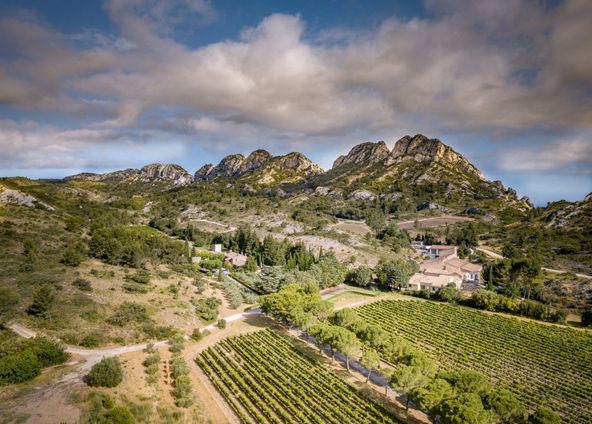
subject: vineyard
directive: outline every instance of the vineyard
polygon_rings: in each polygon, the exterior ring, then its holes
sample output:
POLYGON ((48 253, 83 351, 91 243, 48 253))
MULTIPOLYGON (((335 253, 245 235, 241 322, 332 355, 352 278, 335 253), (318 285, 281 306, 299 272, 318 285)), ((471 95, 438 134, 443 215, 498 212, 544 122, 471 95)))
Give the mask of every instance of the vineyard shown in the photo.
POLYGON ((433 356, 444 370, 470 369, 488 376, 513 392, 529 408, 545 406, 562 415, 562 423, 589 423, 592 416, 592 333, 568 328, 548 325, 438 303, 414 301, 381 301, 356 308, 357 314, 367 321, 381 327, 391 334, 396 334, 412 342, 419 348, 433 356))
POLYGON ((264 330, 257 332, 226 339, 207 349, 196 358, 196 362, 204 371, 217 389, 244 423, 330 423, 339 424, 348 422, 363 423, 390 423, 398 421, 382 407, 361 396, 356 389, 322 366, 304 357, 283 338, 270 330, 264 330))

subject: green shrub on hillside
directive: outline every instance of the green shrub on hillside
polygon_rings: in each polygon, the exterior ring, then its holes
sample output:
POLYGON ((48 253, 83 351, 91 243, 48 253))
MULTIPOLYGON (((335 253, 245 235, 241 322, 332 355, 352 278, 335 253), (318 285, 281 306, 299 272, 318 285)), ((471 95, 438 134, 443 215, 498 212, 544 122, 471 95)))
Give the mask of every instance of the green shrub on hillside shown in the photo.
POLYGON ((123 370, 118 357, 110 357, 108 358, 104 358, 98 363, 93 366, 87 377, 87 382, 90 386, 101 387, 114 387, 120 384, 123 378, 123 370))
POLYGON ((146 322, 150 320, 147 312, 145 306, 132 302, 128 302, 126 301, 118 307, 114 314, 107 319, 107 322, 112 325, 123 326, 131 322, 146 322))
POLYGON ((60 344, 44 337, 36 337, 29 339, 16 341, 16 343, 11 343, 12 339, 8 338, 0 347, 0 385, 19 383, 29 380, 37 376, 42 368, 63 363, 69 358, 69 355, 60 344))
POLYGON ((25 351, 21 352, 15 353, 0 358, 0 386, 3 385, 19 383, 35 378, 40 372, 41 368, 38 360, 34 353, 30 351, 25 351))
POLYGON ((46 315, 50 308, 53 303, 55 296, 53 289, 48 285, 44 285, 35 291, 33 296, 33 300, 30 306, 27 311, 30 315, 41 316, 46 315))
POLYGON ((92 286, 90 281, 86 279, 80 278, 78 278, 73 281, 72 285, 82 291, 92 291, 92 286))
POLYGON ((126 407, 122 406, 116 406, 109 410, 108 410, 104 416, 106 420, 106 423, 113 424, 133 424, 136 422, 133 415, 126 407))

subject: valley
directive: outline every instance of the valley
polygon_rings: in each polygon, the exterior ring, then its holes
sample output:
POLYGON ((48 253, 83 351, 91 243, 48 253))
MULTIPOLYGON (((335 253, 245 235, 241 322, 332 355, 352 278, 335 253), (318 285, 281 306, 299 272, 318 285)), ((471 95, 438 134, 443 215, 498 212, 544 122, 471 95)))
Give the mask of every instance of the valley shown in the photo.
POLYGON ((116 422, 113 413, 140 423, 365 422, 439 422, 526 423, 542 414, 569 423, 584 423, 591 412, 587 395, 592 362, 589 354, 592 295, 590 257, 592 250, 590 195, 578 203, 559 202, 540 209, 499 182, 489 180, 464 157, 440 141, 419 135, 400 138, 391 150, 383 143, 363 143, 335 161, 333 168, 325 172, 301 153, 274 156, 262 150, 224 158, 218 165, 205 165, 193 175, 177 165, 154 165, 103 174, 80 174, 60 180, 0 178, 0 339, 0 422, 54 423, 56 409, 63 410, 62 421, 88 423, 116 422), (107 368, 120 370, 120 381, 112 387, 90 384, 89 376, 107 358, 117 358, 107 368), (44 363, 48 351, 58 359, 44 363), (472 378, 475 387, 460 387, 472 378))

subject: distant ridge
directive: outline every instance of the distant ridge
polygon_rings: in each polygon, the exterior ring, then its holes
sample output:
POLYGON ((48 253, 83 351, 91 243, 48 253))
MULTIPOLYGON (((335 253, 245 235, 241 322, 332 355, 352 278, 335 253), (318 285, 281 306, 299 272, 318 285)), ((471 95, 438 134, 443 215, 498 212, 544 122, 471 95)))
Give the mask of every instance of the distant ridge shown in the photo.
POLYGON ((482 172, 459 153, 436 138, 429 138, 420 133, 413 136, 406 135, 397 140, 391 151, 384 141, 362 143, 355 146, 346 154, 338 157, 330 170, 325 171, 302 153, 296 152, 275 156, 263 149, 258 149, 245 156, 241 154, 228 155, 217 164, 204 164, 193 176, 180 166, 173 164, 151 164, 139 169, 128 169, 102 174, 84 173, 65 178, 65 180, 87 180, 108 183, 157 183, 172 187, 223 182, 227 185, 252 192, 263 190, 284 196, 303 194, 370 201, 385 197, 394 201, 405 198, 418 204, 429 204, 441 210, 451 207, 456 210, 468 210, 478 213, 510 207, 522 211, 532 208, 529 198, 518 199, 514 189, 504 187, 501 181, 488 181, 482 172))

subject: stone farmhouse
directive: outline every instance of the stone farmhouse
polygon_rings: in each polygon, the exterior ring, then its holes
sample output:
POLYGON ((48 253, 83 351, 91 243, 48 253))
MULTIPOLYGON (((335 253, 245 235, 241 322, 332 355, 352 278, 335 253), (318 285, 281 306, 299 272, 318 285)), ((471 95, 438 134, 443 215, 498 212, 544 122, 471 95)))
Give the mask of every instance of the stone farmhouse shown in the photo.
POLYGON ((227 251, 226 253, 225 251, 225 260, 231 264, 235 267, 242 267, 246 265, 248 257, 245 255, 235 252, 231 251, 227 251))
POLYGON ((430 259, 425 261, 420 264, 420 272, 412 276, 409 282, 410 288, 416 290, 424 290, 435 291, 452 283, 459 289, 470 290, 477 288, 480 284, 482 265, 472 263, 457 257, 457 246, 437 245, 420 247, 421 253, 430 257, 430 259))

